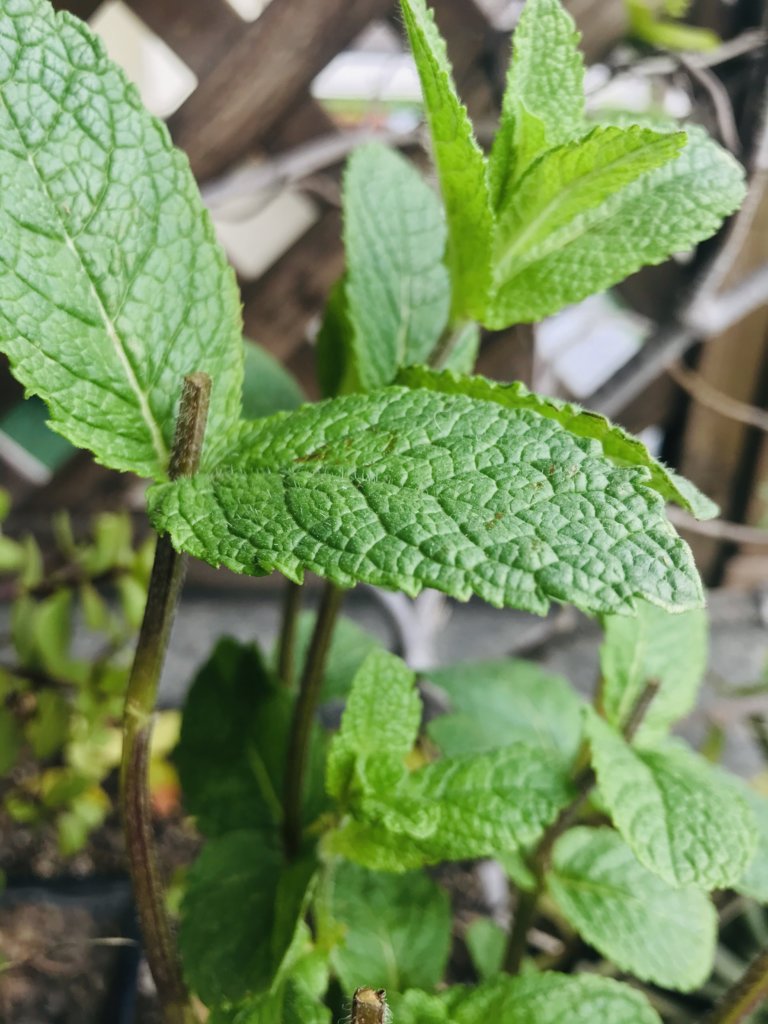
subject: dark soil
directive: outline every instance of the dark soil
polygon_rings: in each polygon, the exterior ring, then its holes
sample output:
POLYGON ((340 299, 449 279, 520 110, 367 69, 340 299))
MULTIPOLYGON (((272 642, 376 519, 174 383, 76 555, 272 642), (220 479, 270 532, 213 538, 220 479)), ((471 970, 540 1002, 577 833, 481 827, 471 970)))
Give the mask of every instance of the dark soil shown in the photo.
MULTIPOLYGON (((69 859, 59 854, 54 828, 21 826, 0 820, 0 867, 7 875, 7 889, 0 893, 0 1023, 5 1024, 139 1024, 159 1024, 151 979, 141 964, 123 841, 115 816, 92 836, 87 848, 69 859)), ((201 842, 190 823, 178 817, 157 823, 158 850, 162 873, 169 881, 176 870, 192 862, 201 842)))

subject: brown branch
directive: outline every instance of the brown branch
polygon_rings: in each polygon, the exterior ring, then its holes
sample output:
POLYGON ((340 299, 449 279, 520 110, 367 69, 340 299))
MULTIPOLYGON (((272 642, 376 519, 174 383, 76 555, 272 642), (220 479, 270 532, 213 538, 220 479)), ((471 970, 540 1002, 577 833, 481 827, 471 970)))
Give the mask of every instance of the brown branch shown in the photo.
POLYGON ((703 376, 679 363, 675 363, 667 368, 667 373, 682 389, 699 403, 723 417, 768 432, 768 413, 752 405, 733 398, 711 385, 703 376))

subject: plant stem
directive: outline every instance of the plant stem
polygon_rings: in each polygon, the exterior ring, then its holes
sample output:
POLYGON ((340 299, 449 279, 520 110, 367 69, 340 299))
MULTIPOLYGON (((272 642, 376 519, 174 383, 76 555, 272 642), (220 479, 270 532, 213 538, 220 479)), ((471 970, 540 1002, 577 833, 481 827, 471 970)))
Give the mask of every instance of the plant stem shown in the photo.
POLYGON ((335 623, 344 595, 341 589, 330 583, 326 583, 318 611, 314 629, 303 670, 291 728, 286 768, 284 795, 284 843, 287 856, 292 859, 298 855, 301 845, 304 782, 313 722, 319 697, 323 674, 335 623))
POLYGON ((294 673, 294 657, 296 641, 298 618, 301 607, 302 593, 302 586, 292 581, 286 579, 284 594, 281 631, 279 640, 278 673, 280 680, 287 686, 292 686, 294 673))
POLYGON ((741 1024, 768 996, 768 950, 764 950, 752 962, 743 976, 732 988, 728 990, 710 1015, 706 1019, 706 1024, 741 1024))
MULTIPOLYGON (((123 747, 120 778, 120 805, 130 871, 148 963, 156 985, 166 1024, 193 1024, 196 1018, 190 1006, 173 940, 153 844, 148 774, 153 715, 158 685, 183 580, 185 558, 175 552, 167 536, 161 536, 158 541, 150 580, 146 607, 127 689, 123 726, 123 747)), ((210 378, 197 372, 185 378, 169 471, 171 479, 193 475, 199 463, 210 395, 210 378)))
MULTIPOLYGON (((555 820, 545 831, 530 858, 530 867, 536 881, 533 890, 521 890, 504 962, 505 971, 512 974, 518 973, 527 947, 527 936, 533 923, 540 898, 544 892, 546 874, 549 869, 554 846, 558 838, 576 822, 596 782, 595 774, 591 767, 587 766, 579 770, 574 780, 575 798, 559 814, 555 820)), ((628 743, 633 739, 659 689, 659 681, 653 680, 648 682, 629 713, 623 729, 623 734, 628 743)))

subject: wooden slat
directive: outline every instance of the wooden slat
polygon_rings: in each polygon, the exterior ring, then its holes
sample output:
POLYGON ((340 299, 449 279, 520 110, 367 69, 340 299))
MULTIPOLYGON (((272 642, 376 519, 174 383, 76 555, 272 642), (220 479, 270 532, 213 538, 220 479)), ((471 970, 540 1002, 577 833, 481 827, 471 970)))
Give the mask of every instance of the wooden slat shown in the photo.
POLYGON ((83 20, 89 19, 101 4, 102 0, 53 0, 53 5, 55 9, 68 11, 83 20))
POLYGON ((176 143, 187 151, 194 172, 201 181, 217 174, 251 148, 256 140, 264 139, 331 59, 373 19, 385 13, 391 7, 391 0, 273 0, 258 20, 244 27, 224 61, 217 64, 189 98, 168 122, 176 143))
MULTIPOLYGON (((163 39, 188 67, 202 80, 219 64, 227 64, 231 50, 247 26, 225 0, 196 0, 191 4, 186 0, 129 0, 131 7, 150 29, 163 39)), ((288 112, 267 139, 263 139, 264 149, 274 152, 297 145, 312 138, 335 130, 334 123, 321 107, 307 93, 298 98, 294 107, 288 112)))
POLYGON ((329 290, 343 270, 343 253, 340 241, 341 231, 340 213, 336 210, 328 210, 322 214, 319 220, 265 275, 243 288, 243 310, 245 333, 267 347, 279 360, 286 361, 306 338, 308 324, 323 306, 329 290))
POLYGON ((163 39, 167 44, 200 79, 218 63, 226 59, 231 47, 246 28, 242 20, 225 0, 138 0, 129 0, 129 5, 151 30, 163 39))
MULTIPOLYGON (((694 402, 691 406, 686 426, 680 469, 720 505, 725 518, 741 521, 747 510, 758 454, 757 435, 754 429, 694 402)), ((764 376, 768 367, 768 304, 704 345, 697 369, 703 378, 724 394, 744 402, 761 405, 765 398, 764 376)), ((768 234, 768 190, 763 195, 742 248, 722 287, 728 288, 765 260, 765 239, 768 234)), ((694 537, 691 542, 700 570, 706 579, 716 580, 724 552, 722 543, 708 538, 694 537)))

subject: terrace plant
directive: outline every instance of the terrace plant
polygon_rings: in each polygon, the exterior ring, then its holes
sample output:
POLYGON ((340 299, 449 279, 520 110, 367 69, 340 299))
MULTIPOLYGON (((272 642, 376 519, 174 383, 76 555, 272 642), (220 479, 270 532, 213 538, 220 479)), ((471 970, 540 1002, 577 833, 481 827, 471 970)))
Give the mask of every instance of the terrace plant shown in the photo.
POLYGON ((159 536, 125 708, 121 792, 127 847, 147 954, 168 1024, 196 1020, 190 989, 218 1024, 329 1021, 328 978, 355 995, 355 1024, 382 1020, 386 984, 397 1022, 546 1024, 576 1016, 600 1024, 655 1024, 658 1014, 638 990, 605 977, 521 970, 530 923, 543 903, 619 969, 656 985, 687 991, 707 977, 716 927, 709 891, 730 885, 763 897, 766 885, 752 794, 666 734, 695 699, 705 644, 702 587, 689 550, 664 516, 668 500, 703 518, 715 514, 713 504, 617 426, 571 405, 472 375, 479 329, 536 320, 711 236, 745 192, 740 166, 699 129, 587 120, 575 26, 556 0, 528 0, 517 31, 499 130, 489 154, 482 153, 455 90, 443 42, 423 0, 401 0, 404 21, 422 84, 439 194, 401 156, 375 145, 353 154, 344 182, 346 273, 332 293, 317 345, 324 401, 250 421, 241 417, 243 347, 237 289, 183 156, 85 26, 39 0, 3 0, 0 9, 0 345, 20 381, 48 403, 52 427, 109 467, 149 477, 148 512, 159 536), (422 702, 413 671, 338 616, 344 591, 362 582, 417 595, 422 588, 543 614, 553 601, 569 603, 604 622, 603 679, 593 708, 561 681, 521 662, 454 667, 432 675, 454 707, 422 733, 422 702), (223 639, 192 685, 176 756, 186 801, 207 841, 186 882, 177 954, 152 851, 146 779, 153 706, 187 554, 251 575, 280 571, 288 580, 282 633, 275 656, 223 639), (509 941, 488 922, 470 938, 481 984, 441 988, 451 930, 445 897, 422 868, 441 862, 488 857, 503 861, 519 893, 509 941), (327 581, 314 619, 299 618, 300 585, 308 569, 327 581), (345 699, 340 727, 329 734, 316 720, 320 702, 345 699))

